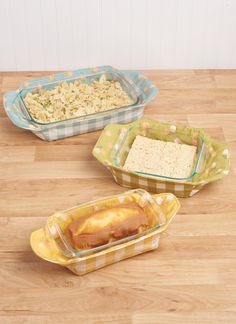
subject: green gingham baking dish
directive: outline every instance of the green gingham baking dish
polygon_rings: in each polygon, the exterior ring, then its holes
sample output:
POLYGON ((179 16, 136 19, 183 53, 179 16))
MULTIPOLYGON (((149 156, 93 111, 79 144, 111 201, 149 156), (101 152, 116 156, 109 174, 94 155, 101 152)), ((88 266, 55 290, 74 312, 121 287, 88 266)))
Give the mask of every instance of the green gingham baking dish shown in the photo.
POLYGON ((119 71, 109 66, 103 66, 99 67, 82 69, 71 72, 66 72, 27 81, 18 90, 5 93, 3 99, 5 111, 12 122, 17 126, 24 129, 29 130, 42 139, 49 141, 56 140, 80 134, 94 131, 102 129, 108 124, 113 123, 127 123, 133 121, 142 117, 145 106, 155 97, 158 91, 156 87, 143 75, 136 71, 119 71), (119 75, 120 80, 125 80, 127 85, 128 93, 131 97, 136 95, 137 100, 133 105, 109 110, 81 117, 46 124, 42 124, 35 122, 25 108, 21 94, 42 87, 51 87, 59 82, 64 81, 69 82, 78 78, 94 78, 99 77, 101 73, 106 74, 108 79, 119 75))
MULTIPOLYGON (((221 179, 229 173, 229 148, 227 144, 218 141, 210 137, 203 129, 186 127, 182 125, 178 125, 158 122, 158 121, 142 119, 126 125, 115 124, 106 126, 96 144, 93 150, 93 154, 96 159, 108 168, 112 174, 116 182, 122 186, 132 188, 141 188, 154 193, 171 192, 179 197, 190 197, 196 193, 208 183, 221 179), (197 163, 197 167, 194 172, 189 178, 183 179, 169 178, 156 175, 151 175, 128 171, 123 169, 122 165, 117 165, 114 160, 114 151, 118 151, 121 145, 124 145, 125 141, 120 141, 121 133, 124 138, 128 132, 130 135, 130 145, 132 145, 132 141, 138 134, 156 139, 192 145, 196 145, 201 140, 204 144, 204 158, 198 159, 201 163, 197 163)), ((128 154, 129 146, 123 150, 123 154, 128 154)), ((198 154, 202 154, 203 150, 198 154)))

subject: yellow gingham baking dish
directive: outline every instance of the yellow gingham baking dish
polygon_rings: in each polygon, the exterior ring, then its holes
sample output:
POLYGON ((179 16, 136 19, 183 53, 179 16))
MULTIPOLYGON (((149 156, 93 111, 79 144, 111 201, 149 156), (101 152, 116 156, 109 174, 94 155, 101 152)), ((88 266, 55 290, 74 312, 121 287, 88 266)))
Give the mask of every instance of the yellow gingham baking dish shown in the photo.
MULTIPOLYGON (((95 253, 79 257, 66 257, 61 251, 55 241, 49 233, 46 226, 45 227, 33 232, 31 235, 30 243, 33 250, 40 258, 66 267, 76 274, 78 275, 82 275, 120 261, 145 252, 156 249, 158 246, 160 236, 168 227, 173 218, 176 214, 180 206, 178 199, 172 194, 164 193, 166 194, 161 194, 152 196, 155 200, 165 218, 165 222, 156 229, 142 236, 120 244, 115 245, 95 253)), ((119 199, 121 195, 114 196, 114 199, 119 199)), ((91 206, 94 206, 94 202, 91 202, 91 206)), ((79 205, 76 211, 76 213, 79 209, 79 205)))
MULTIPOLYGON (((203 129, 197 128, 191 128, 180 125, 159 122, 154 120, 148 120, 142 119, 126 125, 116 124, 111 124, 105 127, 98 140, 93 150, 94 157, 105 166, 112 174, 116 182, 122 186, 130 188, 141 188, 150 192, 154 193, 171 192, 178 197, 190 197, 196 193, 204 186, 208 183, 221 179, 229 173, 229 158, 230 154, 228 144, 220 142, 210 137, 203 129), (196 145, 201 140, 204 144, 204 152, 198 166, 198 170, 190 177, 185 179, 179 179, 156 176, 128 171, 123 169, 122 165, 119 166, 114 163, 114 151, 119 150, 119 146, 124 144, 119 139, 121 135, 125 137, 128 132, 134 139, 136 135, 146 136, 151 138, 180 143, 185 143, 191 145, 196 145)), ((131 148, 128 146, 126 152, 131 148)))

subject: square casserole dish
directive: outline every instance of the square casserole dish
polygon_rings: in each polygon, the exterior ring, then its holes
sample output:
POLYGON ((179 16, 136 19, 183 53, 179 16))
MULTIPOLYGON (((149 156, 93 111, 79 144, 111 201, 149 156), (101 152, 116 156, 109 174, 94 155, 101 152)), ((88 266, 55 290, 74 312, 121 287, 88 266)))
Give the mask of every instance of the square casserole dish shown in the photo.
POLYGON ((156 95, 158 90, 145 76, 135 71, 120 71, 108 66, 99 67, 76 70, 72 72, 61 73, 27 81, 18 90, 5 93, 3 99, 4 107, 7 114, 11 121, 18 127, 29 130, 42 139, 49 141, 56 140, 102 129, 108 124, 113 123, 127 123, 138 119, 142 116, 145 107, 156 95), (50 90, 63 81, 69 83, 79 79, 83 79, 83 81, 88 83, 94 80, 98 80, 105 73, 107 80, 115 80, 119 81, 123 89, 129 96, 133 103, 131 105, 112 109, 61 121, 46 123, 40 123, 33 119, 24 103, 23 99, 28 92, 35 92, 40 88, 44 88, 50 90))
POLYGON ((32 233, 30 241, 33 251, 40 257, 45 260, 65 266, 77 275, 82 275, 122 260, 157 248, 160 236, 168 227, 171 221, 176 214, 180 206, 179 202, 173 194, 162 194, 153 196, 143 190, 138 189, 129 191, 121 194, 100 199, 77 206, 65 211, 59 212, 51 216, 48 220, 46 226, 32 233), (70 243, 66 234, 66 229, 71 221, 104 208, 117 206, 122 203, 128 203, 134 201, 140 206, 144 208, 154 222, 150 224, 150 228, 141 233, 97 247, 87 250, 74 250, 70 243))
POLYGON ((158 122, 158 121, 142 119, 126 125, 109 125, 104 129, 93 150, 93 154, 96 159, 108 168, 112 174, 116 182, 122 186, 132 188, 141 188, 154 193, 167 192, 171 192, 178 197, 190 197, 196 193, 208 183, 222 178, 229 173, 229 158, 230 154, 228 145, 211 138, 203 129, 197 128, 190 128, 185 126, 158 122), (140 172, 128 171, 123 168, 126 158, 134 140, 137 135, 141 135, 154 139, 171 142, 193 145, 197 147, 197 151, 193 166, 191 175, 186 178, 173 178, 160 175, 140 172))

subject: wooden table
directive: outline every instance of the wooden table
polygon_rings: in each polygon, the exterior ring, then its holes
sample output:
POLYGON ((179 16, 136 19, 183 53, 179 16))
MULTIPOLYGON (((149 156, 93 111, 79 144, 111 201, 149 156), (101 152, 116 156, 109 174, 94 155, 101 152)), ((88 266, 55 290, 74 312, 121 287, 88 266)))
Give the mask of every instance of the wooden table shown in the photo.
MULTIPOLYGON (((126 190, 113 182, 110 174, 93 157, 91 152, 100 132, 91 133, 54 142, 44 142, 31 133, 15 127, 8 119, 1 108, 0 113, 0 219, 1 223, 0 248, 1 261, 0 272, 0 323, 168 323, 236 323, 236 138, 236 71, 201 70, 197 71, 147 71, 146 75, 160 88, 160 93, 145 111, 145 116, 163 121, 174 121, 197 127, 203 127, 213 136, 230 144, 232 151, 230 175, 221 181, 211 184, 192 198, 181 199, 182 207, 166 234, 162 236, 159 249, 116 264, 79 278, 66 269, 39 259, 31 250, 29 243, 29 236, 32 231, 44 225, 47 217, 54 212, 95 198, 118 193, 126 190)), ((48 73, 0 73, 0 89, 2 93, 16 88, 22 81, 48 73)))

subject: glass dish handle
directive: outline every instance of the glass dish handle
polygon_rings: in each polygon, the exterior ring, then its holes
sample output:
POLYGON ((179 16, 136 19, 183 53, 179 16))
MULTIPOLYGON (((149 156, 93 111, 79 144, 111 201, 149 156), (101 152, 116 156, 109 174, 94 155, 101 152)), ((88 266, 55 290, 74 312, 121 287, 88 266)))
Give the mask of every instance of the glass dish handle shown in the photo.
POLYGON ((178 199, 174 194, 170 193, 163 193, 161 194, 156 194, 151 196, 155 199, 155 200, 161 209, 166 218, 164 227, 165 225, 166 229, 177 213, 180 207, 180 203, 178 199))
POLYGON ((140 98, 142 98, 142 104, 148 105, 146 104, 148 104, 155 98, 159 91, 157 87, 141 73, 131 70, 125 70, 127 71, 122 71, 126 77, 134 82, 139 94, 140 98))
POLYGON ((16 105, 16 101, 18 100, 19 94, 19 93, 12 91, 4 94, 4 98, 3 100, 4 104, 4 108, 10 120, 18 127, 30 130, 38 130, 38 128, 34 125, 32 123, 29 116, 29 118, 26 117, 21 108, 16 105))
POLYGON ((115 74, 119 75, 119 77, 123 79, 131 88, 135 89, 136 95, 138 97, 139 97, 143 94, 142 93, 140 89, 131 79, 132 78, 129 78, 125 72, 114 69, 115 73, 115 74))

